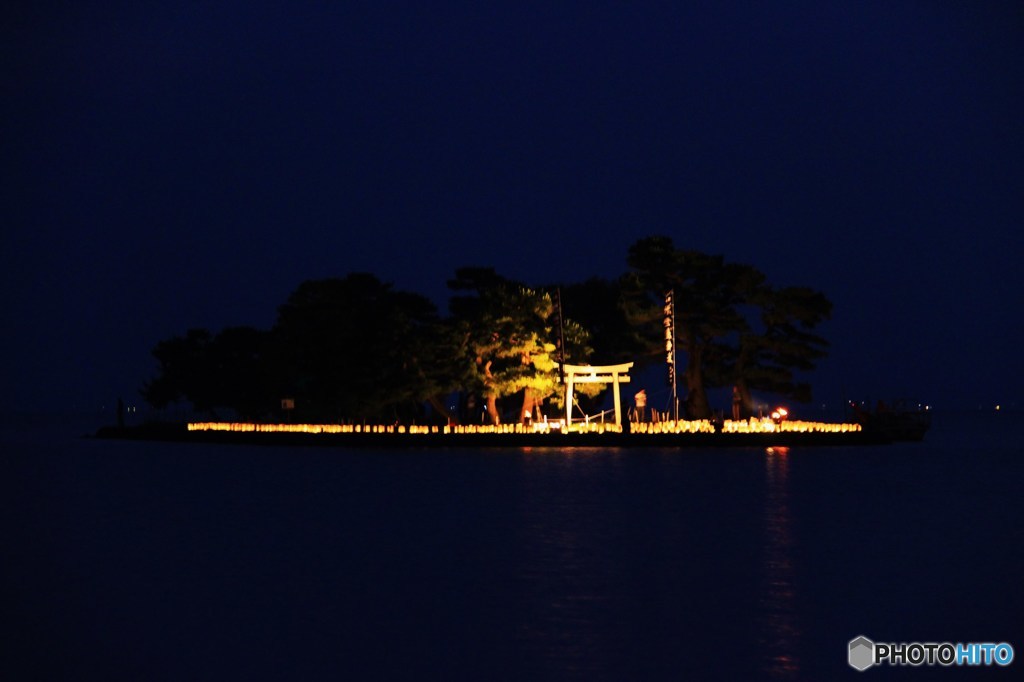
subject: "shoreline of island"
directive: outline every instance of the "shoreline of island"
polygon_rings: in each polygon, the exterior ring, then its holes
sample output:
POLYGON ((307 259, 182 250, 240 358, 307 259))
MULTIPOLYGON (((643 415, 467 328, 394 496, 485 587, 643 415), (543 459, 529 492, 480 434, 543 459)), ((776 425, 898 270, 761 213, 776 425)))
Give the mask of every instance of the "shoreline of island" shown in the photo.
POLYGON ((217 424, 222 428, 197 428, 195 423, 150 423, 125 427, 109 426, 100 428, 93 437, 103 439, 220 444, 355 448, 577 448, 683 448, 804 447, 881 445, 891 443, 891 439, 859 429, 829 431, 815 430, 778 430, 765 432, 653 430, 624 432, 612 429, 564 432, 555 430, 541 431, 510 428, 506 431, 460 431, 443 427, 402 428, 386 426, 350 427, 343 431, 334 425, 217 424))

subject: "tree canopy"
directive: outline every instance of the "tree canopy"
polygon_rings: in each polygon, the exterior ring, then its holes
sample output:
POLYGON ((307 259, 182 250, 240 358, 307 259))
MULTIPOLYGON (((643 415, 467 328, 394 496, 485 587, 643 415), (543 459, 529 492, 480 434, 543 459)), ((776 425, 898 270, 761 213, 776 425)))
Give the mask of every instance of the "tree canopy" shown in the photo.
MULTIPOLYGON (((772 288, 763 273, 751 265, 729 263, 721 256, 676 248, 668 237, 652 237, 640 240, 630 248, 628 261, 633 270, 634 297, 640 300, 634 316, 638 323, 650 325, 669 290, 675 297, 676 343, 685 355, 685 409, 691 417, 707 417, 712 413, 707 396, 707 387, 735 385, 741 394, 745 410, 749 413, 753 408, 750 390, 761 390, 801 401, 810 400, 810 385, 797 380, 797 371, 811 371, 826 352, 827 342, 811 330, 831 315, 831 304, 824 295, 805 287, 772 288)), ((648 332, 647 338, 660 338, 648 332)))
POLYGON ((413 293, 397 291, 368 273, 354 273, 342 279, 304 281, 279 309, 278 319, 271 335, 280 390, 293 397, 304 413, 323 419, 400 419, 415 414, 418 404, 447 389, 445 368, 437 355, 444 350, 444 338, 435 306, 427 298, 413 293))
MULTIPOLYGON (((617 278, 533 286, 504 277, 488 267, 460 267, 450 281, 449 314, 442 317, 432 302, 418 293, 402 291, 368 273, 302 282, 278 309, 277 321, 269 331, 237 326, 215 333, 195 328, 157 343, 153 350, 159 372, 141 388, 144 399, 157 408, 185 400, 197 411, 231 410, 246 418, 282 418, 282 399, 294 401, 294 418, 334 421, 365 420, 409 422, 426 419, 426 404, 432 405, 435 418, 472 421, 537 418, 546 405, 561 411, 563 394, 559 381, 559 360, 574 364, 637 362, 637 369, 664 361, 663 309, 667 292, 674 293, 676 345, 680 358, 685 413, 691 417, 709 417, 708 388, 736 385, 748 413, 753 407, 752 391, 765 392, 801 401, 811 398, 806 376, 827 353, 827 343, 816 328, 831 315, 831 304, 823 294, 803 286, 774 287, 755 266, 728 262, 723 256, 676 248, 669 237, 655 236, 634 242, 626 256, 627 270, 617 278), (449 395, 460 394, 460 410, 449 411, 449 395)), ((604 387, 594 384, 580 388, 595 395, 604 387)))
POLYGON ((473 372, 468 387, 484 396, 488 418, 491 423, 501 423, 498 399, 521 394, 520 421, 532 415, 538 402, 554 395, 556 404, 562 398, 557 390, 559 358, 564 354, 564 361, 584 361, 593 350, 587 345, 590 336, 583 327, 570 319, 562 319, 562 329, 556 328, 555 305, 550 292, 530 288, 521 283, 503 278, 489 268, 461 268, 448 285, 456 294, 450 301, 451 312, 463 338, 463 351, 473 372), (564 353, 558 353, 562 337, 565 341, 564 353))

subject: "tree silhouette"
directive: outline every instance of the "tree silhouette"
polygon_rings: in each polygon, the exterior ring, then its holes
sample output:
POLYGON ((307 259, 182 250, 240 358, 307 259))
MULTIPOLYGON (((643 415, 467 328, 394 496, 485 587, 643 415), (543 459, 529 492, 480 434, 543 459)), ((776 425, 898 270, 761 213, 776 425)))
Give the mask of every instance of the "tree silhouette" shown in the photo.
POLYGON ((745 414, 753 414, 752 390, 761 390, 803 402, 811 400, 811 388, 808 383, 797 380, 797 372, 808 372, 814 369, 818 360, 827 355, 828 342, 812 331, 823 321, 830 317, 832 305, 824 295, 806 287, 790 287, 775 289, 765 285, 753 293, 752 302, 758 309, 757 319, 740 333, 737 344, 726 347, 722 355, 722 370, 726 374, 725 381, 732 381, 739 389, 745 414))
POLYGON ((188 329, 184 336, 175 336, 159 342, 151 352, 158 363, 159 371, 158 375, 144 384, 140 394, 156 409, 162 409, 179 400, 189 400, 197 410, 206 411, 214 408, 211 383, 212 370, 208 351, 213 336, 207 329, 188 329))
POLYGON ((265 353, 268 339, 267 333, 250 327, 231 327, 214 336, 206 329, 189 329, 184 336, 176 336, 158 343, 152 352, 161 367, 158 376, 145 384, 141 392, 146 401, 159 409, 181 400, 188 400, 196 410, 213 414, 217 408, 228 408, 247 418, 254 418, 266 414, 271 407, 273 398, 268 381, 265 353))
POLYGON ((281 372, 282 388, 295 397, 297 410, 312 418, 337 420, 343 417, 391 420, 414 416, 420 403, 443 390, 447 367, 439 367, 438 351, 445 338, 435 307, 428 299, 417 294, 397 291, 368 273, 354 273, 342 279, 311 280, 303 283, 279 309, 278 321, 273 330, 274 355, 281 372))
POLYGON ((764 390, 803 400, 809 399, 809 386, 795 381, 795 371, 812 369, 825 352, 828 343, 810 331, 830 314, 831 305, 823 295, 803 286, 775 290, 766 283, 764 274, 752 266, 725 262, 724 257, 675 248, 668 236, 643 238, 630 247, 628 264, 633 268, 632 279, 632 324, 647 328, 649 339, 661 339, 652 329, 661 320, 660 307, 668 290, 675 292, 676 345, 685 355, 685 408, 690 417, 703 418, 711 415, 706 388, 736 383, 748 411, 752 408, 751 389, 764 390))
POLYGON ((627 278, 612 280, 594 277, 580 283, 568 283, 560 286, 563 312, 588 332, 587 342, 593 347, 593 358, 601 364, 617 364, 636 360, 638 355, 651 351, 649 339, 642 338, 640 332, 643 327, 633 324, 628 310, 627 278))
MULTIPOLYGON (((298 418, 332 421, 355 419, 385 421, 422 419, 426 401, 451 420, 443 397, 456 390, 484 398, 489 421, 499 424, 502 410, 517 396, 520 420, 548 399, 560 407, 563 397, 556 365, 563 351, 565 361, 583 365, 595 350, 602 364, 636 361, 641 365, 664 361, 663 303, 667 291, 675 293, 676 348, 684 354, 685 411, 693 418, 711 415, 706 388, 735 384, 747 411, 753 410, 751 391, 767 391, 799 400, 810 399, 810 386, 800 378, 825 356, 828 344, 815 330, 831 314, 831 303, 820 293, 806 287, 776 288, 753 266, 726 262, 724 257, 676 248, 670 238, 657 236, 640 239, 630 247, 627 260, 630 270, 615 280, 596 279, 560 285, 565 348, 559 351, 560 335, 551 286, 541 290, 498 275, 491 267, 460 267, 451 281, 450 316, 441 320, 432 302, 418 294, 397 290, 368 272, 303 282, 279 308, 277 322, 269 332, 248 327, 227 328, 215 335, 201 328, 158 342, 153 350, 159 373, 142 387, 143 397, 158 409, 183 399, 205 413, 228 407, 245 418, 276 417, 281 398, 294 398, 298 418)), ((593 396, 603 391, 601 384, 584 384, 578 392, 593 396)))

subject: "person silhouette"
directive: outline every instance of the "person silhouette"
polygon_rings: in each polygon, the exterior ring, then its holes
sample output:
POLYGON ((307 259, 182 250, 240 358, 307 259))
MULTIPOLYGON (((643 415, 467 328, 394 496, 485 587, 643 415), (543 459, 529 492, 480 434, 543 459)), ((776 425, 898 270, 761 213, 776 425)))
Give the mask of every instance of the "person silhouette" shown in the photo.
POLYGON ((647 398, 645 390, 642 389, 635 394, 635 403, 637 415, 637 421, 641 423, 646 422, 646 404, 647 398))

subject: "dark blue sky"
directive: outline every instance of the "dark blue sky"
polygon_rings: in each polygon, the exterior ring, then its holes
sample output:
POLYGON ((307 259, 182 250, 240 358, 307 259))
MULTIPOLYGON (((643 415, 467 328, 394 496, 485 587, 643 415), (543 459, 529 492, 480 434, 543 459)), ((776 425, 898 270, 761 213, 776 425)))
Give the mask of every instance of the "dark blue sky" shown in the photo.
POLYGON ((813 378, 820 403, 852 396, 913 396, 942 407, 1020 403, 1024 224, 1024 7, 1018 2, 810 2, 331 3, 327 2, 107 3, 105 9, 42 2, 6 10, 3 25, 2 303, 6 320, 2 406, 93 408, 134 392, 156 368, 148 353, 157 341, 192 326, 271 325, 278 305, 303 280, 365 270, 444 303, 446 281, 460 265, 483 264, 535 284, 621 274, 628 245, 643 235, 668 234, 679 244, 759 266, 778 284, 806 284, 824 291, 836 305, 826 331, 834 350, 813 378))

